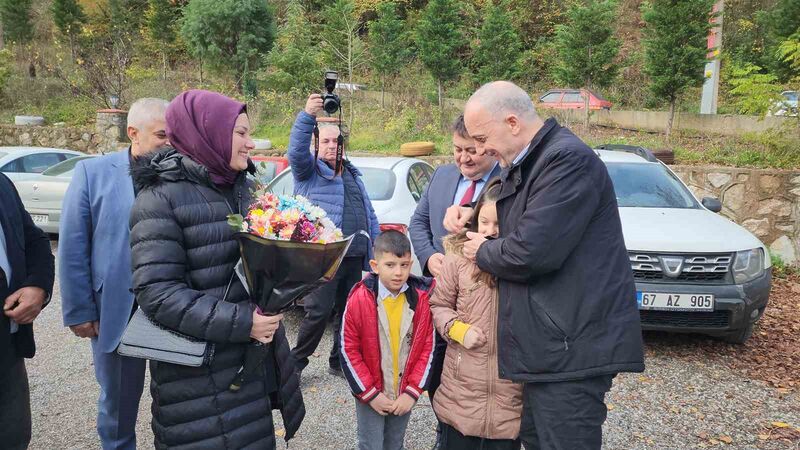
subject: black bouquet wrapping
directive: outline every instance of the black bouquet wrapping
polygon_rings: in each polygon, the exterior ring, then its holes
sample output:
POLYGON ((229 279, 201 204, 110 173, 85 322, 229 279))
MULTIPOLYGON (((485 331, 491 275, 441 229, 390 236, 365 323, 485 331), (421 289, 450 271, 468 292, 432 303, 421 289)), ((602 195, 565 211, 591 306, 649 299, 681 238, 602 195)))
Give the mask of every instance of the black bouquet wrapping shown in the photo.
MULTIPOLYGON (((264 315, 280 314, 293 306, 298 299, 310 293, 323 284, 333 279, 352 241, 358 234, 351 235, 343 240, 324 244, 270 239, 263 238, 247 232, 238 232, 233 235, 239 244, 243 270, 251 300, 264 315)), ((248 347, 243 363, 229 389, 235 391, 240 389, 243 383, 260 370, 266 354, 266 344, 253 340, 248 347)), ((359 232, 369 239, 368 234, 359 232)))

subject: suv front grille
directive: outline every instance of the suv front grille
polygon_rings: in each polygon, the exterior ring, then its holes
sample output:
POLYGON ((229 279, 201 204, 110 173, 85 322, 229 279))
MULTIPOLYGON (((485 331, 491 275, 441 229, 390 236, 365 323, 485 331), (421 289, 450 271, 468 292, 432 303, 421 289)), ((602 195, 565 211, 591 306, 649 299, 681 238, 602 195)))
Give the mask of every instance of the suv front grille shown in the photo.
POLYGON ((730 311, 725 310, 708 312, 687 311, 689 312, 675 311, 640 310, 640 316, 642 325, 660 326, 671 326, 689 328, 725 328, 729 327, 730 311))
POLYGON ((629 252, 629 258, 636 281, 663 282, 670 282, 681 281, 693 283, 711 282, 720 284, 725 282, 730 269, 733 258, 733 254, 679 254, 663 255, 648 253, 629 252), (669 269, 672 269, 672 276, 669 269))

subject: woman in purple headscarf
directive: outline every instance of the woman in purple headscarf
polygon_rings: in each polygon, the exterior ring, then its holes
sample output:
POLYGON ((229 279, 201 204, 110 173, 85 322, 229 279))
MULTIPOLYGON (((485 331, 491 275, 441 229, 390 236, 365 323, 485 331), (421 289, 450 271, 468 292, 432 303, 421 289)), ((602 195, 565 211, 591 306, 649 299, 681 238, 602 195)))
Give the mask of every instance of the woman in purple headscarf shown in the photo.
POLYGON ((244 448, 273 449, 275 441, 271 409, 281 409, 288 441, 299 427, 305 412, 284 329, 279 316, 267 317, 256 313, 243 286, 233 272, 240 253, 227 219, 228 214, 245 212, 251 200, 245 171, 254 169, 248 157, 254 145, 245 105, 220 94, 201 90, 190 90, 179 95, 171 102, 166 112, 167 134, 171 144, 146 160, 135 162, 132 173, 138 194, 130 217, 134 289, 139 306, 155 323, 208 343, 204 365, 192 367, 150 360, 153 425, 156 448, 230 449, 244 448), (243 361, 246 347, 252 338, 272 344, 262 372, 234 392, 229 387, 243 361))

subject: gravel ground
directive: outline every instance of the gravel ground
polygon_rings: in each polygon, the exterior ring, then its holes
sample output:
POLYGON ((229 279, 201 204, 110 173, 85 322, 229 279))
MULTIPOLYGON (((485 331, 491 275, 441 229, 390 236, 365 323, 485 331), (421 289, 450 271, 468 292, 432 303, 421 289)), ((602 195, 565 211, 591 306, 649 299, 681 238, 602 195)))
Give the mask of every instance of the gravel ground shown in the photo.
MULTIPOLYGON (((625 374, 618 377, 607 399, 609 413, 604 432, 604 447, 611 449, 671 449, 724 447, 742 449, 800 449, 800 398, 796 392, 773 388, 764 382, 745 378, 715 358, 683 358, 663 349, 685 345, 686 339, 663 334, 648 334, 644 337, 648 345, 647 371, 642 374, 625 374)), ((96 404, 98 389, 94 377, 89 341, 75 337, 61 325, 59 292, 56 284, 53 301, 36 321, 37 357, 28 361, 33 415, 33 434, 32 449, 99 449, 95 428, 96 404)), ((343 379, 327 374, 327 354, 332 341, 328 332, 319 348, 320 357, 313 358, 304 375, 302 387, 307 410, 306 419, 297 437, 291 441, 291 449, 347 449, 355 447, 355 416, 352 398, 343 379)), ((431 449, 434 437, 434 418, 429 402, 423 397, 413 411, 406 439, 408 449, 431 449)), ((147 391, 142 399, 138 433, 141 448, 152 447, 152 433, 150 429, 150 398, 147 391)), ((291 340, 296 335, 301 313, 287 314, 286 322, 291 340)), ((280 419, 276 415, 276 427, 280 428, 280 419)))

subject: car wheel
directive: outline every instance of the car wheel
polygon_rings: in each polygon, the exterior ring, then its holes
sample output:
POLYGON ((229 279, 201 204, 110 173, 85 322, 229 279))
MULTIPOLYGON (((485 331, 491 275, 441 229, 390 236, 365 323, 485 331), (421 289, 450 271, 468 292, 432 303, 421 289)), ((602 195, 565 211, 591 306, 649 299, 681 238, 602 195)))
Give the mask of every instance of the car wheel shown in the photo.
POLYGON ((735 331, 727 335, 723 338, 725 342, 736 344, 743 344, 752 336, 754 328, 754 323, 750 322, 743 328, 735 331))

